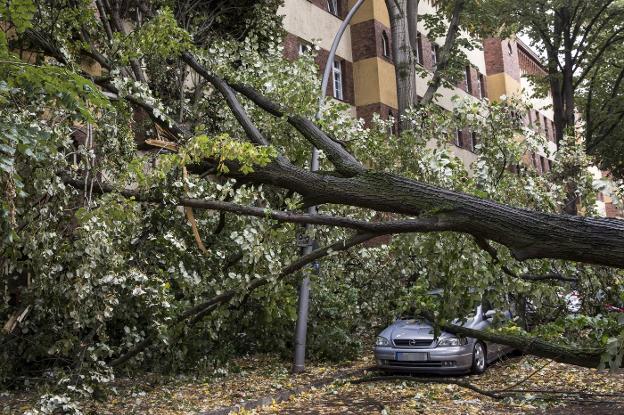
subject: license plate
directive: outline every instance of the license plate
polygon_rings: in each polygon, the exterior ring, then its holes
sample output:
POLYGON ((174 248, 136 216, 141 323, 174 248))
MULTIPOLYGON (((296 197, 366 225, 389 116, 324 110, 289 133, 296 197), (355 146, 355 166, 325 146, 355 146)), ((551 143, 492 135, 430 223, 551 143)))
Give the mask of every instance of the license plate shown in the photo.
POLYGON ((427 361, 428 359, 428 353, 420 352, 397 352, 396 355, 396 360, 399 361, 427 361))

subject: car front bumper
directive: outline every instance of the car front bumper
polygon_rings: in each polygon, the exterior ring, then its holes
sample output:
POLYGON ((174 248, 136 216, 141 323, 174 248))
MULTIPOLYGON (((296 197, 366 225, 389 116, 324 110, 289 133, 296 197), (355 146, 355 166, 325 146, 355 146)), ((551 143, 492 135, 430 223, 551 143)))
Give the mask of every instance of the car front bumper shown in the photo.
POLYGON ((420 348, 399 348, 391 346, 377 346, 373 349, 378 369, 397 371, 405 371, 419 373, 449 374, 454 373, 458 374, 470 372, 472 365, 472 344, 464 346, 452 347, 420 348), (407 361, 397 360, 397 353, 426 353, 426 359, 419 361, 407 361))

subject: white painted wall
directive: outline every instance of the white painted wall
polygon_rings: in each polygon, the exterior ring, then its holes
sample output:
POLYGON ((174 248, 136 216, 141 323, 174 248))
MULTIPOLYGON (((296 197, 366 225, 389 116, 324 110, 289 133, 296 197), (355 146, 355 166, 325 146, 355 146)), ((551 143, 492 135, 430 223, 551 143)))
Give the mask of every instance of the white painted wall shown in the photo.
MULTIPOLYGON (((284 15, 283 26, 286 31, 309 42, 314 42, 318 41, 319 47, 329 51, 334 38, 342 21, 337 17, 306 0, 285 0, 283 5, 278 10, 278 15, 284 15)), ((343 35, 337 51, 338 56, 351 62, 353 61, 351 50, 351 39, 350 28, 348 28, 343 35)))

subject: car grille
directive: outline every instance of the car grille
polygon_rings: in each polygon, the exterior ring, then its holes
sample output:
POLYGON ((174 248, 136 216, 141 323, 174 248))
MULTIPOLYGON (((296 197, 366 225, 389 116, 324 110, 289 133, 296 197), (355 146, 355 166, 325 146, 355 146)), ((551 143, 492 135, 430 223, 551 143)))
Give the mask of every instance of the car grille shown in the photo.
POLYGON ((432 345, 433 341, 434 340, 428 339, 396 339, 394 340, 393 341, 395 346, 400 347, 427 347, 432 345))
POLYGON ((455 362, 451 362, 447 363, 440 361, 413 362, 402 361, 392 360, 385 360, 384 363, 385 365, 399 367, 415 367, 413 368, 422 367, 436 367, 455 366, 455 362))

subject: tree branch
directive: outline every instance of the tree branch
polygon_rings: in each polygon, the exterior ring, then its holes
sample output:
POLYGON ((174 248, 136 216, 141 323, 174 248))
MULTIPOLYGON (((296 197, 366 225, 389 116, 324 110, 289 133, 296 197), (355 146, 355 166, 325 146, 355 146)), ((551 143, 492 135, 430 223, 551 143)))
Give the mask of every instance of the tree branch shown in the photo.
POLYGON ((534 337, 500 334, 487 331, 476 330, 453 324, 444 324, 440 327, 445 331, 461 336, 475 338, 484 341, 510 346, 525 353, 537 356, 551 359, 558 362, 580 366, 584 367, 595 368, 599 367, 601 363, 601 356, 606 350, 602 348, 587 349, 571 347, 545 341, 534 337))
MULTIPOLYGON (((456 0, 453 9, 451 18, 447 32, 444 45, 441 50, 439 60, 437 64, 432 78, 429 82, 428 87, 421 101, 421 105, 425 105, 431 102, 442 81, 442 77, 449 65, 452 51, 459 32, 459 27, 460 17, 465 5, 465 0, 456 0)), ((470 78, 466 81, 470 82, 470 78)))
POLYGON ((474 237, 475 240, 478 246, 490 255, 494 263, 500 265, 502 271, 509 276, 513 278, 529 281, 550 281, 575 282, 579 281, 575 278, 562 276, 560 273, 551 273, 543 275, 527 274, 529 273, 519 274, 513 272, 505 265, 500 263, 500 259, 498 255, 498 251, 488 243, 488 241, 480 237, 474 237))
MULTIPOLYGON (((250 293, 260 287, 268 284, 274 280, 269 277, 255 278, 246 288, 229 290, 206 301, 190 308, 185 311, 169 324, 169 328, 188 320, 188 325, 192 325, 198 322, 219 306, 232 300, 236 295, 244 293, 250 293)), ((381 235, 379 234, 368 233, 366 234, 357 234, 348 239, 339 241, 325 247, 317 249, 308 254, 301 257, 296 260, 282 270, 275 280, 282 279, 295 272, 301 269, 306 265, 333 252, 343 251, 381 235)), ((142 341, 130 348, 126 353, 110 362, 111 367, 116 367, 125 363, 146 349, 157 340, 157 336, 153 334, 148 336, 142 341)))
MULTIPOLYGON (((312 144, 326 153, 328 158, 339 172, 351 177, 365 170, 361 163, 352 155, 339 143, 333 140, 327 135, 315 124, 311 121, 298 115, 287 115, 288 122, 296 129, 312 144)), ((242 94, 268 113, 276 117, 281 117, 285 116, 286 110, 279 105, 272 102, 260 93, 249 86, 237 84, 233 84, 231 87, 242 94)))
POLYGON ((270 144, 255 125, 238 100, 235 93, 229 85, 222 79, 212 74, 202 65, 197 61, 193 55, 188 52, 184 52, 181 59, 201 76, 209 82, 222 94, 235 117, 251 141, 255 144, 265 146, 270 144))

